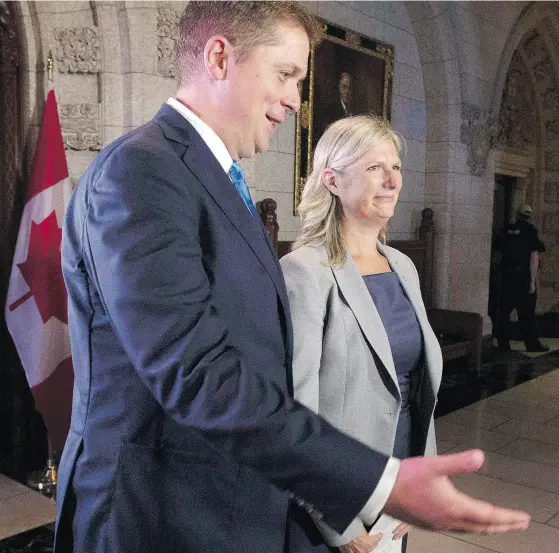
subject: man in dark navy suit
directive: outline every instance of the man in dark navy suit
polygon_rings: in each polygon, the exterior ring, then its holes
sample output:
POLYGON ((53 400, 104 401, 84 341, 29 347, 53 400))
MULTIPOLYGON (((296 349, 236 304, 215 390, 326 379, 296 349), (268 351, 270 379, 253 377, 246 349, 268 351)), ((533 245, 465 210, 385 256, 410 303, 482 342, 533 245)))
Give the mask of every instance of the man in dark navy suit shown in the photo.
POLYGON ((187 553, 279 553, 308 550, 313 547, 298 516, 317 517, 341 533, 356 515, 370 525, 381 510, 425 527, 474 531, 503 531, 527 526, 528 515, 494 508, 458 494, 447 477, 451 472, 476 470, 483 460, 479 451, 432 459, 391 460, 344 435, 291 399, 292 330, 283 279, 274 253, 264 233, 237 161, 268 149, 270 137, 286 116, 299 110, 298 84, 306 74, 310 40, 318 36, 314 20, 294 2, 190 2, 181 18, 178 45, 181 84, 176 98, 169 99, 153 120, 104 148, 84 175, 70 202, 64 227, 63 269, 68 291, 75 385, 71 428, 59 469, 58 512, 55 551, 89 553, 187 553))

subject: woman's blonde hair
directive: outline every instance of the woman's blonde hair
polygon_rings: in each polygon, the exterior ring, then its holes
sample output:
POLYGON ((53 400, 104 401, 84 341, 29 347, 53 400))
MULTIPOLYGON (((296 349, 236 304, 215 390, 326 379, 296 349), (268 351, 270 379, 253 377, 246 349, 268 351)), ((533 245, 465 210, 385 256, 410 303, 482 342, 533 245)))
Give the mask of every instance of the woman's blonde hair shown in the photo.
MULTIPOLYGON (((306 181, 298 209, 302 222, 301 234, 292 246, 293 250, 303 246, 325 246, 328 253, 328 261, 331 266, 340 266, 345 263, 346 251, 343 241, 341 225, 343 216, 343 210, 340 200, 322 183, 322 174, 325 169, 329 168, 342 173, 359 161, 380 142, 387 139, 392 140, 399 154, 402 152, 403 140, 383 118, 371 115, 360 115, 340 119, 329 126, 318 142, 314 154, 312 171, 306 181)), ((378 237, 384 242, 386 238, 386 224, 378 237)))

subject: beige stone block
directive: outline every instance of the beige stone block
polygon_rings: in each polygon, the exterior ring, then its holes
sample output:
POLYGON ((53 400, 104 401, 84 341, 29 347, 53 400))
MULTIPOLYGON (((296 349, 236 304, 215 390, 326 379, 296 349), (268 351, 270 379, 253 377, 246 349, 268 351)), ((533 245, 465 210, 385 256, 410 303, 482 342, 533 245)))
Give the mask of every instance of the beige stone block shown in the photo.
POLYGON ((438 2, 426 3, 428 2, 408 2, 406 5, 410 19, 413 22, 421 21, 422 26, 427 20, 431 20, 444 14, 448 11, 448 6, 446 3, 438 2))
POLYGON ((445 172, 466 175, 470 175, 470 171, 467 165, 468 153, 468 147, 464 144, 456 142, 434 142, 427 143, 426 166, 426 171, 435 173, 440 172, 445 172))
POLYGON ((123 135, 128 132, 125 128, 121 126, 116 126, 106 125, 102 127, 103 141, 103 145, 104 147, 108 145, 123 135))
MULTIPOLYGON (((374 17, 369 16, 364 14, 360 14, 359 18, 358 27, 358 32, 370 38, 378 40, 383 40, 385 32, 385 23, 374 17)), ((374 4, 379 4, 379 2, 374 2, 374 4)))
POLYGON ((478 15, 484 20, 494 25, 507 33, 510 32, 520 13, 527 3, 520 1, 507 2, 503 1, 496 2, 492 1, 481 1, 479 2, 467 2, 468 9, 478 15))
POLYGON ((318 5, 318 1, 316 0, 313 0, 309 1, 299 1, 298 3, 302 5, 308 12, 314 15, 317 15, 318 5))
POLYGON ((173 80, 153 75, 133 73, 123 76, 124 104, 124 115, 123 117, 125 126, 138 126, 150 120, 157 112, 163 103, 165 103, 170 96, 174 96, 176 92, 176 84, 173 80))
POLYGON ((427 173, 443 173, 448 172, 449 158, 449 142, 426 142, 426 156, 425 169, 427 173))
MULTIPOLYGON (((126 11, 127 19, 128 36, 126 38, 130 45, 130 65, 129 71, 137 73, 144 73, 153 75, 157 75, 157 49, 158 45, 157 26, 157 18, 158 14, 157 3, 149 3, 150 7, 137 7, 135 2, 127 2, 127 5, 135 4, 133 7, 128 7, 126 11)), ((142 1, 137 4, 144 4, 142 1)))
POLYGON ((412 34, 414 33, 407 7, 405 2, 384 2, 384 21, 393 26, 412 34))
POLYGON ((32 3, 33 7, 37 14, 57 14, 73 13, 85 11, 90 11, 90 7, 89 2, 77 1, 51 1, 39 0, 32 3))
POLYGON ((394 46, 395 48, 395 56, 397 62, 405 63, 414 67, 421 68, 421 64, 419 54, 417 43, 414 35, 391 25, 386 24, 385 27, 384 41, 394 46))
POLYGON ((426 108, 425 103, 394 95, 392 101, 392 127, 406 138, 411 138, 416 140, 425 141, 426 135, 426 108))
POLYGON ((425 85, 425 97, 427 102, 431 105, 461 103, 461 97, 459 68, 456 59, 449 60, 437 61, 423 64, 423 77, 425 85))
MULTIPOLYGON (((453 204, 465 204, 472 205, 472 196, 471 179, 470 175, 465 174, 449 173, 448 176, 449 177, 448 184, 452 187, 453 195, 453 204)), ((469 209, 465 205, 463 209, 469 209)))
POLYGON ((324 19, 333 23, 352 30, 358 31, 360 13, 344 2, 332 2, 318 2, 317 15, 324 19))
POLYGON ((95 9, 99 30, 99 36, 101 43, 103 55, 103 72, 120 73, 129 70, 129 66, 124 66, 123 59, 129 60, 128 41, 121 42, 119 13, 116 4, 112 2, 96 2, 95 9))
MULTIPOLYGON (((454 34, 454 29, 447 13, 442 13, 440 15, 422 20, 421 23, 414 26, 417 45, 423 62, 430 62, 454 59, 457 55, 456 50, 456 44, 454 34)), ((419 3, 409 3, 407 6, 409 10, 414 9, 419 3)))
POLYGON ((254 184, 259 191, 263 191, 293 194, 294 178, 294 155, 275 152, 266 152, 256 156, 254 164, 254 184))
POLYGON ((448 105, 428 105, 426 114, 427 120, 427 140, 430 142, 442 142, 446 141, 453 142, 460 142, 462 113, 462 108, 461 104, 450 104, 448 105))
MULTIPOLYGON (((425 186, 425 203, 427 207, 431 207, 435 204, 446 204, 452 201, 453 192, 453 188, 451 184, 451 178, 448 173, 444 173, 426 173, 425 186)), ((439 214, 435 212, 435 217, 438 218, 439 214)))
POLYGON ((426 143, 424 141, 411 139, 404 139, 404 148, 401 154, 404 169, 411 171, 425 172, 426 143))
POLYGON ((57 74, 54 80, 56 93, 59 104, 72 104, 89 103, 98 104, 100 78, 98 74, 57 74))
POLYGON ((29 11, 28 5, 27 1, 20 4, 25 7, 25 11, 22 20, 23 39, 27 50, 23 66, 25 69, 33 72, 38 71, 43 71, 46 64, 46 59, 38 62, 38 54, 37 49, 39 41, 37 35, 38 31, 35 27, 35 19, 25 13, 29 11))
POLYGON ((124 119, 125 107, 124 96, 124 78, 122 74, 108 73, 104 73, 101 77, 101 110, 100 123, 112 126, 123 126, 125 122, 124 119))
POLYGON ((466 73, 476 77, 487 82, 494 82, 497 72, 500 59, 500 52, 488 51, 484 51, 477 45, 467 43, 463 43, 458 51, 459 56, 461 73, 466 73))
POLYGON ((295 153, 296 115, 288 113, 283 124, 279 126, 271 137, 269 151, 275 152, 286 153, 294 155, 295 153))
POLYGON ((455 210, 453 222, 453 232, 456 233, 476 234, 484 231, 481 227, 482 219, 479 211, 474 206, 467 204, 463 204, 461 205, 455 206, 455 210))
POLYGON ((425 102, 425 91, 423 77, 421 69, 404 63, 398 62, 395 65, 394 73, 393 94, 422 102, 425 102))
POLYGON ((464 103, 475 105, 483 109, 488 109, 491 107, 491 103, 494 87, 493 81, 488 81, 467 73, 462 72, 460 75, 461 90, 464 103))
POLYGON ((353 2, 354 7, 359 11, 364 14, 384 22, 386 19, 386 6, 387 2, 379 1, 380 2, 363 1, 353 2))
POLYGON ((478 240, 473 238, 471 235, 467 234, 459 235, 461 234, 453 234, 453 242, 451 250, 451 263, 453 264, 476 263, 480 258, 480 251, 478 240))
POLYGON ((89 166, 98 152, 88 151, 74 151, 66 150, 66 155, 69 173, 70 177, 75 180, 79 179, 89 166))
POLYGON ((403 183, 399 198, 399 201, 413 202, 418 203, 423 203, 425 196, 425 173, 421 172, 412 171, 405 169, 402 172, 403 183))
POLYGON ((421 210, 423 207, 423 202, 417 202, 399 201, 396 206, 394 216, 390 219, 389 226, 389 232, 411 234, 411 233, 415 234, 420 223, 421 215, 421 210))

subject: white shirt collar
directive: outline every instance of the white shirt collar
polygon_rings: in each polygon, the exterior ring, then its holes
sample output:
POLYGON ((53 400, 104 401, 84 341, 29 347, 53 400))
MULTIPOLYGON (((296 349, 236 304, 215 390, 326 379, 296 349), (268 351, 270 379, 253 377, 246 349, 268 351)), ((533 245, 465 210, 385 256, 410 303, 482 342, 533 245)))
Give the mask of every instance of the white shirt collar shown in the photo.
POLYGON ((168 99, 167 103, 185 118, 195 129, 219 162, 226 174, 228 174, 233 162, 233 160, 225 145, 213 129, 212 129, 189 109, 175 98, 172 97, 168 99))

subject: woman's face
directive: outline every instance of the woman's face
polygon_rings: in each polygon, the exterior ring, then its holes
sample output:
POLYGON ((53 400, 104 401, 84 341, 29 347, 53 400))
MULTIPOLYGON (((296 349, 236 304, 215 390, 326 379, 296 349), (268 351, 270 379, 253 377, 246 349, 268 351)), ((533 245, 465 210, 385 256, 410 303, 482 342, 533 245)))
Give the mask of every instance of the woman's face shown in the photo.
POLYGON ((336 193, 340 199, 346 220, 361 224, 383 225, 393 216, 396 203, 402 186, 401 163, 400 157, 393 141, 389 139, 385 139, 380 142, 355 164, 342 173, 334 172, 336 183, 336 193))

